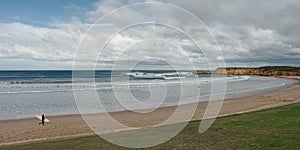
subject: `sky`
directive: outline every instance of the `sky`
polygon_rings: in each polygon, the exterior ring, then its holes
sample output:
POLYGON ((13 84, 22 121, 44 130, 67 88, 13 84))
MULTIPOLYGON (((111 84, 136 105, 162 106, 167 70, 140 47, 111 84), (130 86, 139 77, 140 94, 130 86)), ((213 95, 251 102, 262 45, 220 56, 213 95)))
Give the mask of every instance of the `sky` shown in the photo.
POLYGON ((74 64, 83 69, 89 68, 92 63, 99 69, 125 69, 129 68, 148 69, 209 69, 226 66, 231 67, 255 67, 271 65, 283 65, 300 66, 300 0, 202 0, 195 1, 189 0, 185 1, 173 0, 158 1, 148 0, 116 0, 112 1, 104 0, 100 1, 94 0, 28 0, 24 1, 16 0, 1 0, 0 7, 0 70, 71 70, 74 64))

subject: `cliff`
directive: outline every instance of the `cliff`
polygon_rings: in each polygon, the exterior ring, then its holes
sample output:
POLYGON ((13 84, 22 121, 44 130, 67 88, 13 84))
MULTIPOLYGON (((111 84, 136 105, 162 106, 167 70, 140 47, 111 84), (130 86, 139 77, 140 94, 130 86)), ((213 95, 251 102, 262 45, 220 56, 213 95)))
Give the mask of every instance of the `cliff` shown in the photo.
POLYGON ((211 74, 211 72, 209 71, 201 71, 199 70, 193 73, 198 74, 211 74))
MULTIPOLYGON (((300 76, 300 68, 298 67, 280 66, 266 66, 268 67, 252 68, 219 68, 214 71, 211 72, 213 74, 225 74, 242 75, 252 75, 271 76, 300 76)), ((210 72, 208 71, 197 71, 196 74, 209 74, 210 72)))

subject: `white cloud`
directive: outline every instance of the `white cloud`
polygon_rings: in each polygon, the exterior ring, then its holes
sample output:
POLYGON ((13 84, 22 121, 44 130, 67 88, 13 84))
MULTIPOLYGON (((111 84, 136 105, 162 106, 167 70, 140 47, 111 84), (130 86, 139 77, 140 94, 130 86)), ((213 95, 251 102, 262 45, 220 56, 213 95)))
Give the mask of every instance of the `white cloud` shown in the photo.
POLYGON ((1 23, 0 26, 1 33, 0 34, 0 40, 1 44, 0 47, 1 51, 0 52, 3 58, 19 58, 23 59, 25 58, 29 59, 42 60, 56 60, 60 61, 65 60, 72 60, 73 52, 77 45, 80 37, 74 32, 70 32, 62 29, 40 28, 20 23, 1 23))
MULTIPOLYGON (((85 50, 83 53, 82 64, 93 56, 98 55, 99 48, 100 43, 105 41, 123 25, 134 23, 142 20, 147 21, 151 21, 160 23, 165 22, 172 26, 178 27, 185 31, 194 35, 196 41, 202 50, 207 50, 211 51, 210 56, 217 60, 221 60, 222 57, 215 51, 220 47, 223 52, 224 58, 228 65, 262 65, 279 63, 298 65, 300 58, 299 46, 300 32, 299 30, 300 20, 296 18, 300 9, 300 3, 292 0, 288 1, 235 1, 230 3, 218 0, 209 2, 205 1, 170 1, 169 3, 175 4, 193 13, 204 21, 219 44, 218 46, 204 26, 195 21, 193 17, 189 17, 183 12, 173 8, 162 5, 152 5, 148 7, 132 7, 120 10, 119 13, 113 15, 96 24, 92 30, 85 38, 81 46, 85 50), (288 60, 293 58, 293 62, 288 60)), ((74 53, 81 39, 92 24, 107 13, 123 6, 142 1, 100 1, 94 4, 94 10, 89 10, 72 5, 65 8, 78 10, 83 20, 73 17, 70 22, 61 22, 57 19, 50 23, 54 28, 44 27, 37 27, 21 23, 0 23, 0 58, 5 59, 16 59, 40 62, 49 65, 45 62, 52 61, 64 63, 70 66, 73 59, 74 53)), ((156 57, 163 58, 171 62, 180 65, 186 64, 187 59, 182 59, 186 53, 192 60, 200 65, 204 63, 204 55, 189 38, 175 30, 164 26, 152 24, 143 25, 135 26, 124 31, 114 37, 103 51, 100 57, 101 66, 107 66, 124 53, 121 59, 124 63, 141 59, 156 57), (160 41, 151 40, 133 44, 144 39, 152 39, 164 39, 160 41), (133 45, 125 53, 123 52, 129 45, 133 45), (170 43, 174 44, 172 47, 170 43)))

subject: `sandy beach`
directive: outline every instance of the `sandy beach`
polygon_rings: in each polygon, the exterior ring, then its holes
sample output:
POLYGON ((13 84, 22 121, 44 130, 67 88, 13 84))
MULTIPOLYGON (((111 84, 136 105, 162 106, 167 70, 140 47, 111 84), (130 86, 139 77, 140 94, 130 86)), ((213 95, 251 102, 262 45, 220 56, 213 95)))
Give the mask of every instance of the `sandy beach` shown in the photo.
MULTIPOLYGON (((34 118, 26 119, 10 120, 0 121, 0 145, 3 145, 41 140, 73 137, 77 136, 92 135, 94 134, 85 123, 80 115, 68 115, 66 116, 51 116, 47 117, 51 122, 46 124, 45 126, 38 125, 38 120, 34 118)), ((294 84, 279 90, 238 98, 226 99, 218 116, 223 116, 259 110, 300 102, 300 82, 294 84)), ((146 127, 158 124, 164 121, 173 113, 177 106, 168 107, 160 108, 153 112, 145 114, 139 114, 128 111, 115 112, 110 114, 114 119, 127 125, 133 127, 146 127)), ((192 119, 197 120, 201 119, 205 111, 208 102, 200 102, 192 119)), ((101 120, 101 114, 96 115, 104 124, 106 128, 102 131, 112 131, 116 130, 111 124, 105 124, 105 120, 101 120)), ((182 106, 187 110, 197 104, 187 104, 182 106)), ((299 81, 299 77, 293 77, 294 79, 298 78, 299 81)))

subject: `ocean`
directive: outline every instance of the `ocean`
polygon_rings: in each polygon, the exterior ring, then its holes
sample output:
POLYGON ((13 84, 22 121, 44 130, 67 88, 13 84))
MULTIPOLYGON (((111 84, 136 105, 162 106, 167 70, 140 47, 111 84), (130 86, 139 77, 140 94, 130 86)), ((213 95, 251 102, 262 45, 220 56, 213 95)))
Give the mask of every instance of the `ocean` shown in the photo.
POLYGON ((58 115, 79 114, 73 92, 75 91, 87 99, 86 104, 81 102, 81 108, 88 109, 90 113, 97 112, 109 112, 126 110, 127 109, 139 109, 169 106, 176 105, 181 101, 181 103, 190 103, 202 101, 207 101, 208 97, 211 93, 211 81, 218 82, 226 82, 226 98, 243 96, 252 93, 262 92, 266 90, 272 90, 295 83, 293 80, 272 77, 252 76, 238 76, 228 75, 225 80, 219 80, 217 76, 212 79, 209 75, 196 75, 189 71, 180 71, 176 72, 172 71, 137 70, 132 72, 124 71, 97 71, 93 74, 95 83, 90 82, 91 77, 87 71, 82 71, 79 79, 72 82, 72 71, 0 71, 0 120, 27 118, 33 117, 37 114, 45 113, 47 115, 58 115), (104 109, 94 104, 89 103, 90 96, 93 91, 97 91, 98 100, 104 107, 104 109))

